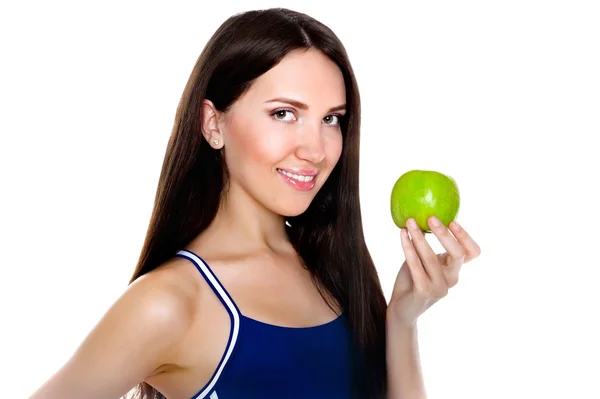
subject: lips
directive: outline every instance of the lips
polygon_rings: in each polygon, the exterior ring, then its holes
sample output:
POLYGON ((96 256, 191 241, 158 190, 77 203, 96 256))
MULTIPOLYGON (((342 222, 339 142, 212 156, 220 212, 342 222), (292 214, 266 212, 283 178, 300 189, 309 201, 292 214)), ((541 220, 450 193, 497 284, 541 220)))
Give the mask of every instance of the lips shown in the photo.
POLYGON ((314 170, 288 169, 278 168, 277 170, 278 174, 282 177, 284 181, 296 189, 303 191, 307 191, 311 189, 315 186, 316 182, 316 176, 318 173, 318 171, 314 170))

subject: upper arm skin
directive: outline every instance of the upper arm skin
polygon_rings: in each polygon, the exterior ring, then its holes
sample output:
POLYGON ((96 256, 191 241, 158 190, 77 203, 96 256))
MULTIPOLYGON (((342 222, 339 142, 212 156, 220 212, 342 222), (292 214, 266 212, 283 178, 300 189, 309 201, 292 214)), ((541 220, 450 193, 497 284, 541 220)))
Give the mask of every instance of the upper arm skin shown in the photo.
POLYGON ((121 296, 104 315, 80 345, 71 358, 43 385, 29 399, 118 399, 152 374, 158 367, 167 362, 169 355, 186 334, 191 318, 190 303, 172 280, 161 275, 165 271, 155 271, 138 278, 121 296))

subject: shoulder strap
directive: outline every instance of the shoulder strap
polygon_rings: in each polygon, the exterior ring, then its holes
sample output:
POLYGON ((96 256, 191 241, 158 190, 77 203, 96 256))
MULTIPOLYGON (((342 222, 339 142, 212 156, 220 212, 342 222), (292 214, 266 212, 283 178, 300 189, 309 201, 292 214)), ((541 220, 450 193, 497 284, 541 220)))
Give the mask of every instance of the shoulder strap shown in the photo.
POLYGON ((177 256, 185 258, 191 261, 204 278, 221 301, 230 314, 230 315, 239 317, 240 313, 237 306, 230 295, 206 262, 199 256, 189 250, 181 250, 176 253, 177 256))
POLYGON ((238 340, 240 332, 240 314, 239 310, 229 294, 205 261, 197 255, 188 250, 179 250, 175 255, 190 260, 196 267, 208 283, 219 298, 227 310, 230 316, 231 324, 230 334, 225 352, 219 364, 217 369, 211 379, 202 390, 195 395, 193 399, 204 399, 210 392, 212 394, 209 399, 217 398, 216 394, 213 390, 218 380, 230 358, 238 340))

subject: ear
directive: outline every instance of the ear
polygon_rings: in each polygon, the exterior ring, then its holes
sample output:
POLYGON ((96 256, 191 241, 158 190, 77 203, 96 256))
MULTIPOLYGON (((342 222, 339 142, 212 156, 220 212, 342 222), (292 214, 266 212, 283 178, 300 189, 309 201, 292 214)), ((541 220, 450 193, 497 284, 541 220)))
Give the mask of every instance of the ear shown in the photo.
POLYGON ((219 125, 219 121, 221 114, 210 100, 204 99, 202 106, 202 119, 201 117, 202 124, 201 128, 203 136, 211 146, 216 149, 221 149, 223 146, 223 135, 219 125))

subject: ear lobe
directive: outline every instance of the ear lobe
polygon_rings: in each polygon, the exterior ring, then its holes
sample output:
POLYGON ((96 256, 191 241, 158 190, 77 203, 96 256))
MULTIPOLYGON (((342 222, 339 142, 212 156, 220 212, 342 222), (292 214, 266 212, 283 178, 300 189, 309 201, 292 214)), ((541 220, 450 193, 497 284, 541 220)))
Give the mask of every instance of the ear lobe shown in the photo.
POLYGON ((203 102, 202 107, 201 129, 204 137, 210 145, 214 148, 220 148, 223 141, 221 132, 219 126, 219 111, 215 107, 213 103, 209 100, 205 99, 203 102))

